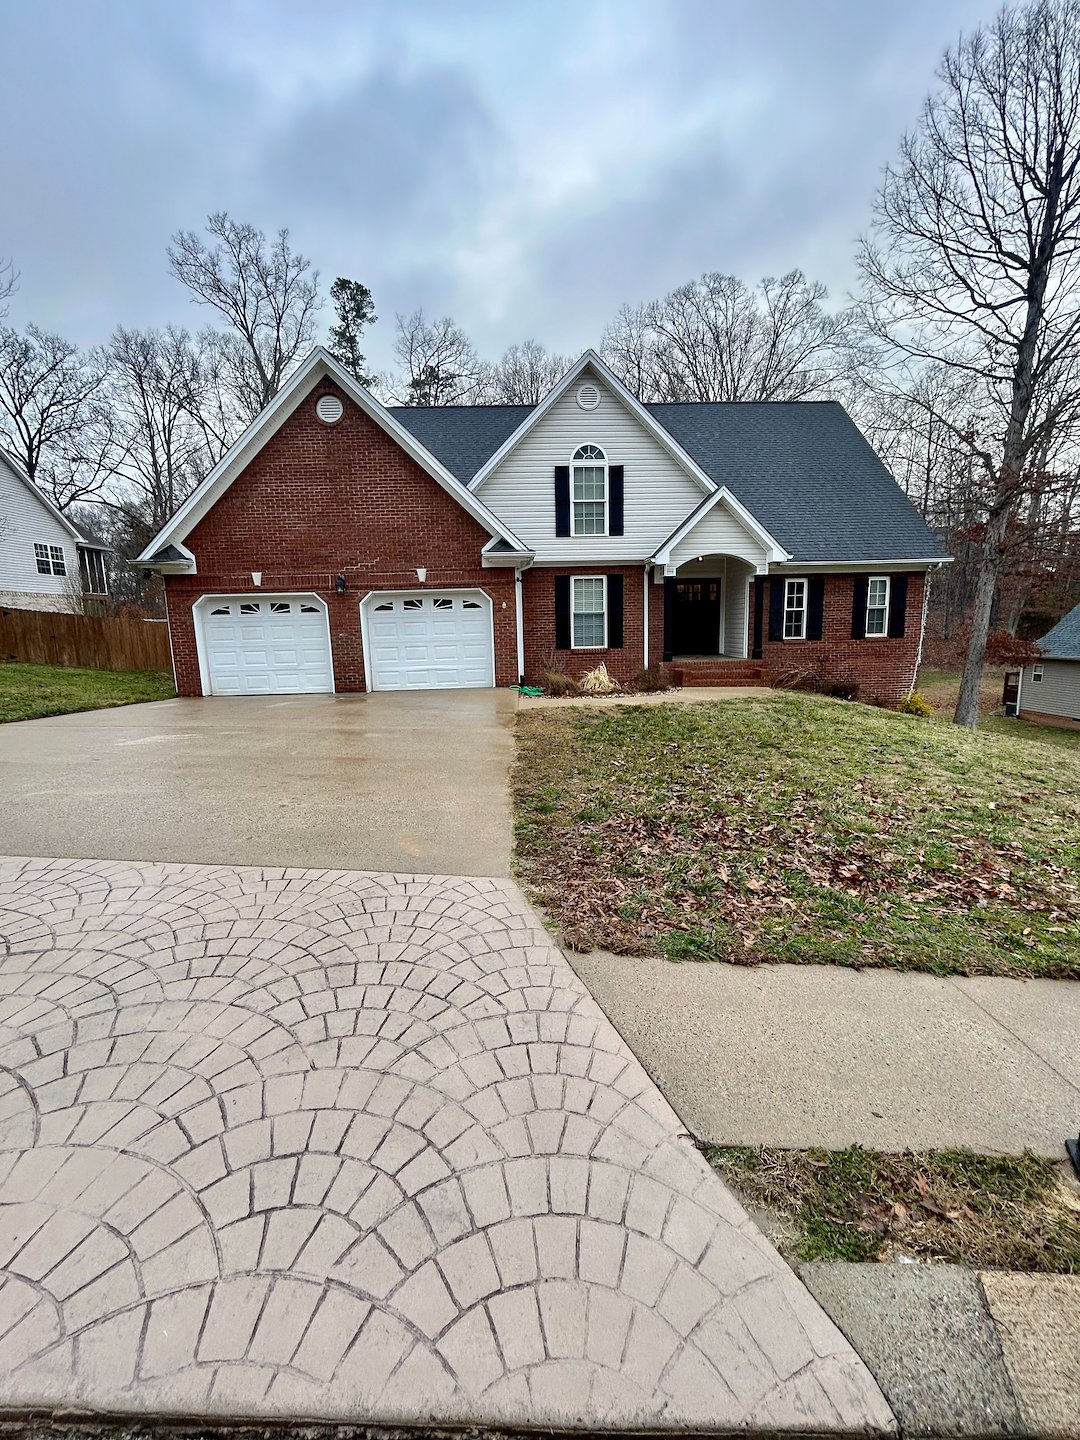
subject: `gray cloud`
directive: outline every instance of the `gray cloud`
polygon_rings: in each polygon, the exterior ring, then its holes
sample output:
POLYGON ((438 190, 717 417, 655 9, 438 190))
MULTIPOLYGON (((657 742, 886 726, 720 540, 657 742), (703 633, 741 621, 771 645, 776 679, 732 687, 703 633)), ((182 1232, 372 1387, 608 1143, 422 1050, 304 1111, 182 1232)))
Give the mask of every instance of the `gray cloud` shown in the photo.
POLYGON ((912 0, 902 8, 836 0, 780 0, 754 7, 710 0, 563 0, 513 7, 421 0, 303 7, 246 0, 193 0, 182 6, 123 5, 111 0, 40 0, 0 8, 0 44, 20 62, 7 68, 0 94, 0 254, 13 253, 23 276, 13 318, 42 322, 85 344, 104 338, 114 324, 201 323, 168 273, 164 252, 170 233, 224 207, 271 230, 284 223, 326 277, 347 273, 371 285, 381 319, 370 340, 374 361, 388 363, 395 309, 451 313, 489 354, 531 333, 562 351, 593 343, 620 303, 652 296, 706 269, 729 269, 749 280, 799 264, 838 294, 851 282, 853 237, 866 222, 877 177, 928 88, 936 58, 959 30, 993 14, 997 0, 912 0))

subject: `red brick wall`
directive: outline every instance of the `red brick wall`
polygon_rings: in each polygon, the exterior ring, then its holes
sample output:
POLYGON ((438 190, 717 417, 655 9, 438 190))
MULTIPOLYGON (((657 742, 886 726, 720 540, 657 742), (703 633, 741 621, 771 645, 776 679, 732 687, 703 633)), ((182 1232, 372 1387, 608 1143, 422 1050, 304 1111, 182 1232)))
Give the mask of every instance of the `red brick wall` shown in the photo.
POLYGON ((492 598, 495 633, 496 683, 505 686, 518 680, 513 569, 483 569, 480 552, 490 535, 329 378, 320 382, 186 538, 199 566, 197 576, 166 576, 165 587, 179 693, 201 695, 192 608, 201 594, 251 592, 251 571, 262 571, 262 591, 312 591, 328 604, 336 688, 341 692, 365 689, 358 603, 369 590, 480 587, 492 598), (314 411, 319 395, 337 393, 345 408, 341 420, 330 426, 318 420, 314 411), (333 589, 339 572, 346 576, 347 593, 340 597, 333 589), (414 573, 417 566, 427 567, 426 584, 421 588, 414 573))
MULTIPOLYGON (((528 683, 543 684, 543 672, 555 665, 578 678, 603 662, 613 678, 625 683, 643 670, 643 595, 644 567, 639 566, 587 566, 528 569, 523 576, 523 609, 525 640, 525 676, 528 683), (624 642, 621 648, 579 650, 555 648, 555 580, 558 575, 620 575, 624 577, 624 642)), ((650 664, 658 664, 662 658, 663 628, 663 587, 650 583, 650 664)))
MULTIPOLYGON (((820 641, 769 641, 768 636, 769 603, 768 580, 764 597, 762 662, 765 666, 773 684, 786 672, 818 670, 837 678, 853 677, 859 684, 859 700, 895 705, 907 693, 913 681, 917 657, 925 579, 923 574, 909 574, 905 631, 903 638, 851 639, 853 575, 830 575, 825 578, 823 624, 823 635, 820 641)), ((751 642, 753 618, 751 611, 751 642)))

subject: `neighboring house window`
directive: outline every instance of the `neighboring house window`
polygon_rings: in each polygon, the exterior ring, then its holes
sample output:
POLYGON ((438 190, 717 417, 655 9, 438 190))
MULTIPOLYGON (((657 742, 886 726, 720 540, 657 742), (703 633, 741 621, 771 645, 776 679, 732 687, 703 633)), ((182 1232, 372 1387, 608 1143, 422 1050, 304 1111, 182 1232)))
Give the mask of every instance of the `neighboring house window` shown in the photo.
POLYGON ((104 596, 107 592, 107 581, 103 554, 97 550, 81 549, 80 554, 83 584, 88 594, 104 596))
POLYGON ((807 582, 803 579, 787 579, 785 589, 784 628, 784 639, 805 639, 806 630, 807 582))
POLYGON ((607 643, 606 590, 606 577, 572 577, 572 649, 605 648, 607 643))
POLYGON ((64 551, 62 546, 34 543, 34 550, 37 569, 38 573, 45 575, 65 576, 67 572, 64 551))
POLYGON ((871 577, 868 582, 865 628, 865 636, 869 638, 876 637, 886 637, 888 633, 888 618, 890 581, 888 577, 871 577))
POLYGON ((571 477, 573 535, 605 535, 607 531, 607 465, 605 453, 596 445, 584 445, 574 452, 571 477))
POLYGON ((1032 681, 1035 683, 1042 683, 1044 676, 1044 666, 1040 663, 1035 663, 1032 668, 1032 681))

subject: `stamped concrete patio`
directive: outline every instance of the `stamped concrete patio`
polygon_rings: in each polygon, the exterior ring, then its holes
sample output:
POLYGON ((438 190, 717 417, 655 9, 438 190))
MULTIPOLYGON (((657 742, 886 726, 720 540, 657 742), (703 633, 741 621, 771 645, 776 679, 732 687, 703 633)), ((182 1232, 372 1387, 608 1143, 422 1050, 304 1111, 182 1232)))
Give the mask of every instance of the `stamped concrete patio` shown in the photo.
POLYGON ((672 1112, 508 880, 95 861, 0 860, 0 1415, 77 1409, 145 1417, 277 1418, 501 1426, 894 1433, 893 1417, 861 1361, 693 1148, 672 1112))

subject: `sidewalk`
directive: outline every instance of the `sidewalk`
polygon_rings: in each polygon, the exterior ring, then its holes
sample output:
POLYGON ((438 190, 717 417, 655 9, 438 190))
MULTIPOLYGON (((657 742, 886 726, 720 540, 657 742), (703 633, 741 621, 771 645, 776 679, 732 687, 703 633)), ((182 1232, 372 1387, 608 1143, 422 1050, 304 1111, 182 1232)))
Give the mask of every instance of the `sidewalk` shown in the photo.
POLYGON ((885 1150, 964 1147, 991 1153, 1021 1154, 1025 1148, 1051 1158, 1064 1158, 1063 1141, 1080 1130, 1080 982, 963 978, 822 966, 771 965, 753 968, 622 957, 599 953, 567 957, 692 1133, 713 1143, 838 1148, 854 1143, 885 1150))

